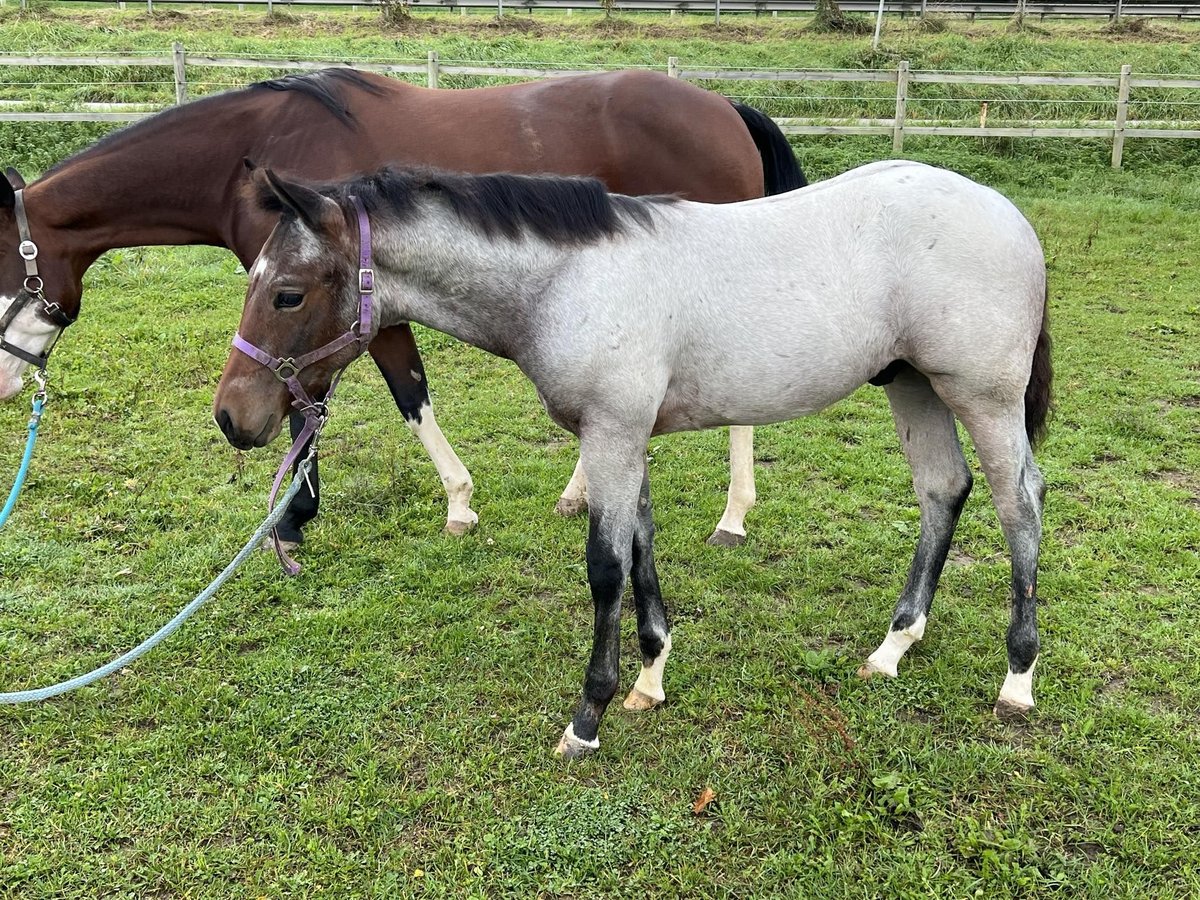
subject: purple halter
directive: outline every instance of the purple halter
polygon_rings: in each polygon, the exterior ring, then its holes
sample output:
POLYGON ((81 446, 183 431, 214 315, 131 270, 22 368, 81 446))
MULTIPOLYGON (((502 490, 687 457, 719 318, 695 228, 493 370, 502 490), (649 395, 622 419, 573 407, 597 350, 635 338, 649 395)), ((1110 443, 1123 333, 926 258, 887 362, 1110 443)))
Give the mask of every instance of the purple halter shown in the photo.
MULTIPOLYGON (((370 342, 374 315, 373 302, 374 275, 372 265, 370 222, 363 204, 357 196, 350 196, 358 217, 360 248, 358 278, 359 300, 359 318, 347 332, 319 348, 296 358, 273 357, 237 334, 233 337, 232 346, 266 367, 287 386, 293 398, 292 406, 304 416, 306 422, 285 457, 276 475, 268 501, 268 508, 272 509, 286 473, 294 465, 306 443, 313 439, 312 453, 316 452, 316 441, 328 418, 327 406, 339 382, 345 367, 335 373, 325 397, 320 401, 313 400, 299 382, 298 375, 303 369, 353 344, 358 343, 358 356, 364 352, 370 342)), ((272 532, 275 550, 286 573, 295 576, 301 567, 284 551, 276 530, 272 532)))

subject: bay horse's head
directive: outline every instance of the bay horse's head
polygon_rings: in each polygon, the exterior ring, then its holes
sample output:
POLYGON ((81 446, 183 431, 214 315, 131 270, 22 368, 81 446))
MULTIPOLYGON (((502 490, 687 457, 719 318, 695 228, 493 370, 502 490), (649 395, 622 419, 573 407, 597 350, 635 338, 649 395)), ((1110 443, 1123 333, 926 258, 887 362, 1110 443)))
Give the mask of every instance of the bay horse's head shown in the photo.
POLYGON ((281 216, 250 272, 250 282, 237 336, 214 397, 214 419, 232 445, 241 449, 264 446, 277 436, 291 409, 305 406, 296 395, 322 400, 337 373, 365 349, 375 327, 359 321, 359 231, 357 224, 337 202, 302 184, 289 181, 266 169, 255 169, 250 177, 260 206, 281 216), (329 350, 318 359, 314 351, 329 350))
POLYGON ((64 327, 72 321, 78 310, 81 282, 80 278, 64 279, 46 252, 50 248, 36 244, 38 235, 32 233, 21 195, 26 183, 15 170, 10 168, 0 180, 0 401, 19 394, 23 384, 22 375, 30 366, 45 367, 46 356, 64 327), (72 301, 71 310, 65 308, 68 298, 72 301), (51 284, 44 281, 52 270, 51 284))

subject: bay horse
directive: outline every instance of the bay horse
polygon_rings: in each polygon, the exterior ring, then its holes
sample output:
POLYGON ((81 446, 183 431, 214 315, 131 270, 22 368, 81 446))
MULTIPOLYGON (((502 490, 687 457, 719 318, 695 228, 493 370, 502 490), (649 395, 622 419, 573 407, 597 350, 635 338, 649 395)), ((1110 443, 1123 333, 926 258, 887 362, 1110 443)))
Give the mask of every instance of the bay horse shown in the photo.
POLYGON ((594 605, 594 639, 580 703, 557 748, 568 757, 598 749, 599 722, 618 686, 619 620, 625 581, 632 575, 642 669, 625 706, 644 710, 664 700, 662 673, 672 642, 655 566, 646 448, 651 435, 673 431, 788 420, 822 410, 869 381, 884 385, 921 508, 919 542, 887 636, 859 673, 895 676, 900 657, 924 632, 932 599, 972 478, 956 432, 956 417, 974 440, 1012 557, 1012 614, 1007 636, 1008 672, 994 709, 998 716, 1022 714, 1033 707, 1032 678, 1038 651, 1036 580, 1045 484, 1031 452, 1048 413, 1051 382, 1045 262, 1039 240, 1023 215, 1000 194, 954 173, 913 162, 891 161, 864 166, 799 192, 721 206, 672 199, 609 196, 599 180, 392 170, 315 188, 262 169, 254 174, 260 205, 279 220, 254 267, 237 338, 214 399, 214 416, 235 447, 265 446, 279 431, 292 397, 271 369, 290 362, 297 389, 322 392, 359 351, 346 342, 372 330, 371 308, 379 326, 416 321, 516 362, 534 384, 553 420, 578 436, 590 492, 586 566, 594 605))
MULTIPOLYGON (((631 194, 669 193, 719 204, 803 187, 805 179, 784 136, 769 118, 746 106, 657 72, 624 71, 468 90, 433 90, 342 67, 264 82, 167 110, 107 137, 56 166, 27 187, 14 170, 0 186, 0 337, 24 355, 0 352, 0 400, 17 393, 29 358, 45 354, 65 325, 78 315, 85 271, 104 251, 127 246, 205 244, 229 248, 248 270, 270 232, 274 219, 240 198, 247 158, 306 179, 334 179, 372 170, 384 164, 431 165, 473 172, 510 171, 598 176, 612 189, 631 194), (20 256, 15 190, 20 190, 47 303, 13 307, 28 273, 20 256)), ((447 532, 464 534, 478 519, 470 504, 473 481, 434 420, 425 371, 409 325, 399 320, 377 334, 369 349, 403 416, 432 458, 448 496, 447 532)), ((741 428, 731 436, 732 476, 727 509, 710 542, 732 544, 744 537, 744 516, 754 501, 751 433, 741 428)), ((279 534, 289 545, 301 542, 303 525, 316 515, 319 491, 315 470, 312 493, 303 489, 280 524, 279 534)), ((578 467, 557 508, 566 515, 581 511, 586 503, 582 468, 578 467)))

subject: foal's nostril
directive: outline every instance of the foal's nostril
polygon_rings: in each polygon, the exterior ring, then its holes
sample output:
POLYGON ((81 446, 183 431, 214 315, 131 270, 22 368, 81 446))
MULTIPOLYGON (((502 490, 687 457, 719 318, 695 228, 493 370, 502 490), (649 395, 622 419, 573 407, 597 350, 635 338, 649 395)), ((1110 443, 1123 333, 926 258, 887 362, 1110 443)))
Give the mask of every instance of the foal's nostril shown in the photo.
POLYGON ((231 418, 226 410, 222 409, 216 416, 216 422, 226 437, 232 441, 233 435, 233 426, 231 418))

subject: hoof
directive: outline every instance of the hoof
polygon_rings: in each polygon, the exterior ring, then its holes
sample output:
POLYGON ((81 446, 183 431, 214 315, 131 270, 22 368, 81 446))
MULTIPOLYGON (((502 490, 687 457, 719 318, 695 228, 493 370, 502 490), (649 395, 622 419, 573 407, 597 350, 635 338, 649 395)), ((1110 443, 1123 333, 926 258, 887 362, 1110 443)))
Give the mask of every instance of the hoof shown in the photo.
POLYGON ((465 520, 448 520, 443 530, 443 533, 451 536, 458 537, 464 536, 473 530, 477 524, 478 520, 478 516, 472 513, 473 518, 465 520))
POLYGON ((1022 703, 1004 699, 998 699, 992 711, 998 720, 1005 722, 1023 722, 1029 719, 1033 706, 1022 703))
MULTIPOLYGON (((279 545, 284 553, 290 554, 301 546, 302 541, 281 539, 279 545)), ((275 553, 276 549, 276 545, 272 537, 268 536, 262 540, 260 547, 262 551, 275 553)))
POLYGON ((559 515, 566 518, 575 517, 588 511, 588 505, 586 499, 578 498, 573 499, 565 498, 560 498, 555 507, 555 512, 559 515))
POLYGON ((897 677, 897 672, 890 672, 880 667, 869 660, 857 669, 857 675, 860 679, 869 680, 878 674, 888 678, 893 678, 897 677))
POLYGON ((655 698, 634 687, 625 699, 623 705, 625 709, 636 711, 646 711, 654 708, 662 703, 665 698, 655 698))
POLYGON ((738 534, 718 528, 707 540, 707 544, 712 546, 727 547, 734 547, 742 545, 746 539, 745 534, 738 534))
POLYGON ((573 725, 569 724, 566 729, 556 748, 555 753, 564 759, 571 760, 580 759, 595 752, 599 749, 599 738, 590 742, 579 739, 573 732, 573 725))

